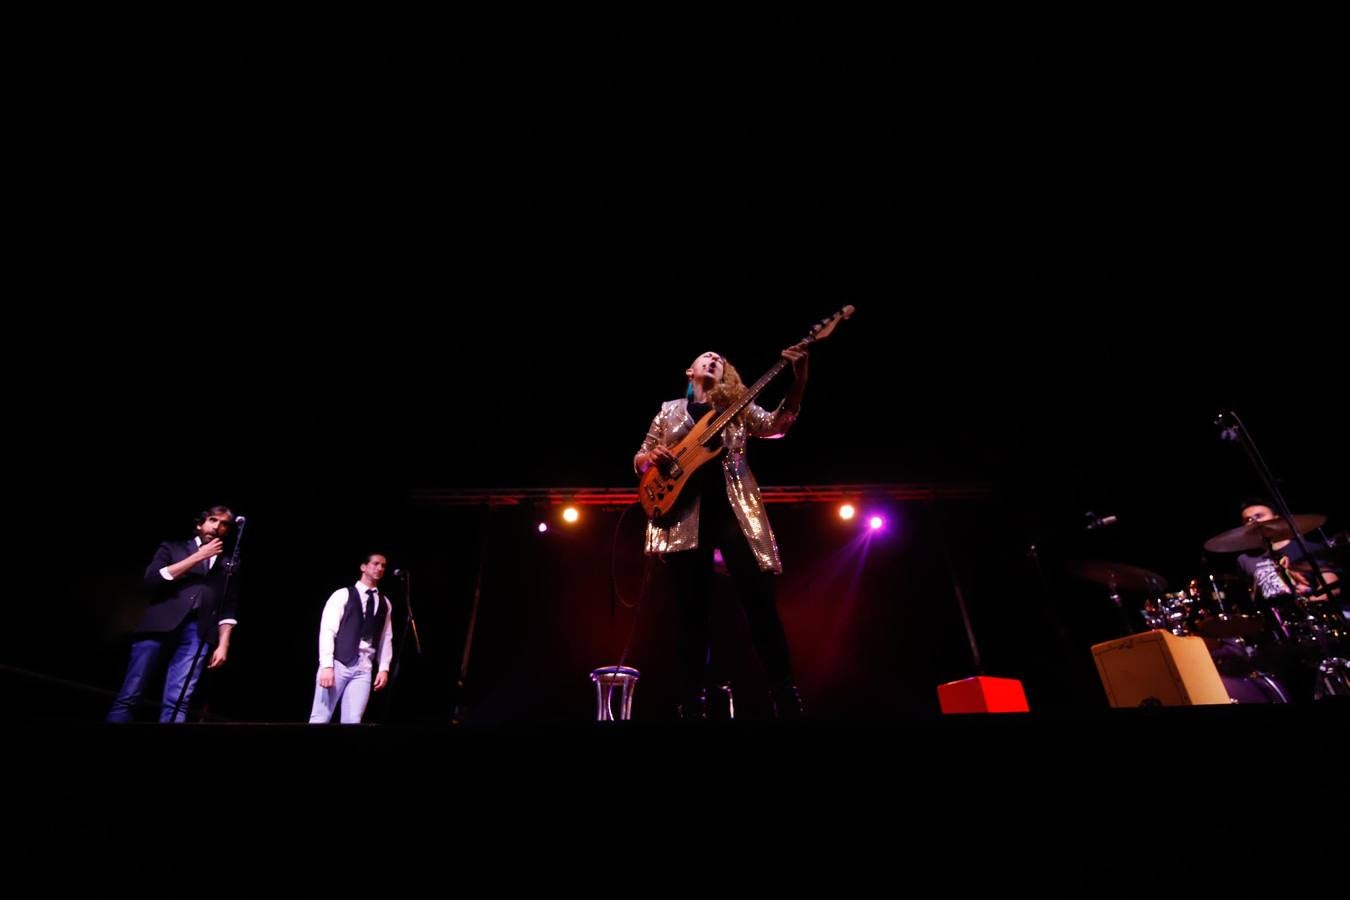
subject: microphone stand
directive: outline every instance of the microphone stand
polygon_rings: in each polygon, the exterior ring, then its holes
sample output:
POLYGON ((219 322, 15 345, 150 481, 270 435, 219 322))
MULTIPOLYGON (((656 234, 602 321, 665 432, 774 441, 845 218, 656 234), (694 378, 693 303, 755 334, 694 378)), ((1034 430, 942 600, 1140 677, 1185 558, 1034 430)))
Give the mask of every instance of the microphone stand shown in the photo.
POLYGON ((398 570, 396 575, 403 580, 405 606, 407 615, 400 641, 398 651, 393 662, 391 674, 391 687, 398 677, 404 651, 409 633, 413 636, 416 655, 421 656, 423 651, 411 601, 410 571, 406 570, 398 570))
POLYGON ((486 521, 483 533, 483 542, 480 552, 478 569, 475 581, 470 616, 467 626, 459 672, 455 685, 453 709, 451 721, 452 725, 462 725, 468 714, 468 708, 466 686, 470 658, 481 600, 481 591, 487 556, 491 544, 493 524, 493 510, 489 504, 485 510, 486 521))
MULTIPOLYGON (((230 558, 221 562, 225 569, 225 579, 217 603, 228 595, 231 579, 238 567, 240 550, 246 522, 242 516, 235 520, 239 526, 230 558)), ((179 694, 170 715, 169 723, 176 723, 179 711, 187 712, 184 708, 187 691, 207 642, 202 640, 199 632, 197 645, 193 658, 179 694)), ((200 622, 196 622, 193 627, 200 628, 200 622)))
POLYGON ((480 605, 484 560, 480 558, 480 563, 475 582, 471 612, 466 634, 459 674, 455 687, 457 695, 451 724, 458 725, 463 723, 468 711, 468 707, 465 696, 466 681, 474 635, 480 605))
POLYGON ((956 567, 951 553, 946 531, 940 510, 934 508, 933 519, 938 539, 943 547, 943 556, 970 650, 972 663, 977 676, 985 675, 982 656, 977 640, 956 567))

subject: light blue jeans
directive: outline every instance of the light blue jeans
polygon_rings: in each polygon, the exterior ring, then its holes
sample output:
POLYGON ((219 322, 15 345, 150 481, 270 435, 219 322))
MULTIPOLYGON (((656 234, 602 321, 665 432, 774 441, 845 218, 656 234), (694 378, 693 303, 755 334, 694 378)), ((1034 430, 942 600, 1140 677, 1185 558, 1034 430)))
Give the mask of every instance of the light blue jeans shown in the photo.
POLYGON ((311 714, 309 720, 310 724, 328 724, 331 720, 335 709, 340 708, 340 722, 344 724, 355 724, 361 722, 369 700, 372 688, 372 671, 347 666, 334 660, 334 684, 332 688, 324 688, 318 685, 316 671, 316 689, 311 714))

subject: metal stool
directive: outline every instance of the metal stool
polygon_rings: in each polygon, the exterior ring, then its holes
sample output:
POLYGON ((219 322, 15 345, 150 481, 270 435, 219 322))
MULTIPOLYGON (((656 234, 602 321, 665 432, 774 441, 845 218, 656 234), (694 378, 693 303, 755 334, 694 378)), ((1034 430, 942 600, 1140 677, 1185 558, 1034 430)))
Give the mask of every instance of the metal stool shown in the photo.
POLYGON ((616 721, 612 704, 613 697, 617 690, 620 698, 620 708, 617 720, 630 720, 633 695, 639 677, 639 670, 631 667, 614 665, 598 668, 591 672, 590 677, 596 688, 596 721, 616 721))

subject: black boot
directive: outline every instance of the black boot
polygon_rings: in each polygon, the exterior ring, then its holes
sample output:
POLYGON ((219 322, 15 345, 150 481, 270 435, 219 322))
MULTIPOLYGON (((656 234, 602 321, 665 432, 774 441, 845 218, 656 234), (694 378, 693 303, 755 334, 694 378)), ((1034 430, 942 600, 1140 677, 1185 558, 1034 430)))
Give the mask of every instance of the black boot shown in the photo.
POLYGON ((708 715, 706 690, 701 690, 696 693, 687 695, 678 706, 679 717, 683 720, 706 720, 708 715))
POLYGON ((775 718, 782 720, 794 720, 803 718, 805 714, 802 700, 798 689, 794 684, 772 689, 771 696, 775 718))

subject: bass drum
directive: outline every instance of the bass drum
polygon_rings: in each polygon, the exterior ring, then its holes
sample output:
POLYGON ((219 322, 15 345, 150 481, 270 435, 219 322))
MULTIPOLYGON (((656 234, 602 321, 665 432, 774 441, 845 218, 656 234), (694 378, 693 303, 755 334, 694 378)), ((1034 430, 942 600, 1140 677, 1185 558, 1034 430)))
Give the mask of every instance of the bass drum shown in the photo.
POLYGON ((1258 671, 1252 671, 1244 675, 1221 674, 1221 679, 1233 703, 1242 704, 1267 703, 1290 703, 1290 698, 1285 687, 1269 673, 1258 671))

